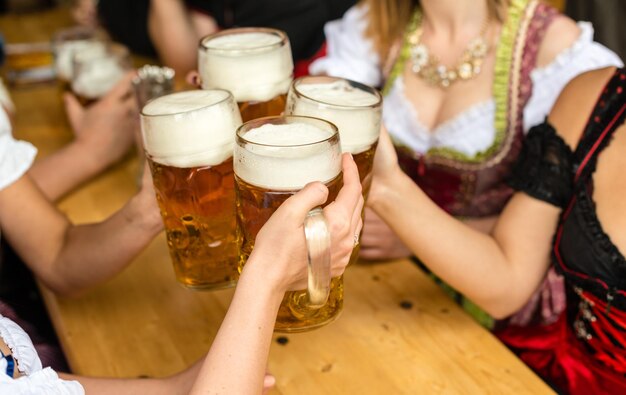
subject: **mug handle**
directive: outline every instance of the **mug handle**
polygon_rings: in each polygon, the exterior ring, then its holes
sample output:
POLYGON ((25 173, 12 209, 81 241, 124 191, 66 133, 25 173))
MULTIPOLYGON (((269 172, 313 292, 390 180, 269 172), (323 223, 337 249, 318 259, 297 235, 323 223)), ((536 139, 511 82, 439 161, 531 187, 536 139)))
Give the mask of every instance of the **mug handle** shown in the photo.
POLYGON ((319 309, 325 305, 329 295, 330 289, 330 264, 331 258, 330 249, 331 243, 328 225, 321 207, 316 207, 307 214, 304 223, 304 230, 307 248, 308 268, 308 287, 307 291, 308 299, 308 307, 314 309, 319 309))

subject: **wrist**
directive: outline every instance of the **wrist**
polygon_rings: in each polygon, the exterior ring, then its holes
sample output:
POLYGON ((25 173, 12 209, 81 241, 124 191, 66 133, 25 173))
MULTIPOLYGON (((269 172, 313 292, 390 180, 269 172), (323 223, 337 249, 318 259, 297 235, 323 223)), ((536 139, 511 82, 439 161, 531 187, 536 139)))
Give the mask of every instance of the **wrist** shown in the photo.
POLYGON ((156 236, 163 228, 163 223, 154 196, 147 196, 147 193, 140 192, 131 198, 126 207, 126 217, 128 221, 136 225, 148 233, 152 237, 156 236))
POLYGON ((373 210, 378 212, 391 203, 398 194, 402 184, 408 179, 412 184, 412 182, 400 168, 398 168, 388 172, 383 176, 375 176, 373 180, 371 190, 368 198, 367 205, 371 207, 373 210))
POLYGON ((280 276, 276 276, 266 269, 267 263, 263 265, 262 259, 268 259, 255 255, 254 250, 246 262, 237 285, 242 284, 245 286, 256 287, 265 295, 272 300, 277 300, 278 305, 279 304, 287 290, 287 285, 280 276))

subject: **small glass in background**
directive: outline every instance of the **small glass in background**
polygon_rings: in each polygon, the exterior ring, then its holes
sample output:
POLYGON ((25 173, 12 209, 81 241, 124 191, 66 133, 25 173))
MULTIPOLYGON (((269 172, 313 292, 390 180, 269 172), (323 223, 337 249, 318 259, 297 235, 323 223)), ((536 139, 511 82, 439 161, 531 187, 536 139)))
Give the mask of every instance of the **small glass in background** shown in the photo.
MULTIPOLYGON (((132 82, 136 97, 138 108, 140 110, 151 100, 174 92, 174 83, 175 71, 168 67, 161 67, 153 65, 145 65, 137 70, 137 75, 132 82)), ((143 176, 145 157, 142 135, 140 129, 136 129, 135 140, 138 156, 137 182, 140 187, 143 176)))
POLYGON ((86 106, 92 104, 105 95, 122 79, 126 72, 132 68, 132 63, 129 51, 125 46, 115 43, 110 43, 104 46, 93 46, 75 53, 73 59, 71 89, 81 103, 86 106))
POLYGON ((95 30, 90 28, 79 26, 73 27, 61 30, 55 33, 52 40, 52 51, 54 58, 54 66, 58 80, 61 82, 63 89, 69 91, 70 84, 73 74, 73 58, 76 53, 94 47, 101 47, 106 45, 104 38, 95 30))

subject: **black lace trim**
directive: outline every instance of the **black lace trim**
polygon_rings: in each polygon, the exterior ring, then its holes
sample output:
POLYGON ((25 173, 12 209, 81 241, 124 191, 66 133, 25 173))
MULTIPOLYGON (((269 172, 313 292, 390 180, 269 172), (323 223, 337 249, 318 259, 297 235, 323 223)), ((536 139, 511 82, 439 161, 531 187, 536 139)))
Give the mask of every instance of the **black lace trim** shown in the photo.
POLYGON ((595 203, 589 191, 582 185, 580 189, 577 193, 577 203, 579 206, 585 220, 586 231, 592 236, 594 240, 609 257, 612 264, 625 272, 626 272, 626 259, 612 241, 609 235, 605 232, 597 215, 595 203))
POLYGON ((524 144, 517 161, 513 168, 507 184, 516 190, 524 192, 530 196, 562 208, 568 203, 573 193, 572 152, 569 147, 549 123, 545 122, 532 128, 525 139, 524 144))
MULTIPOLYGON (((624 96, 626 89, 626 69, 618 69, 605 87, 597 102, 586 126, 580 141, 574 153, 574 162, 576 167, 580 165, 582 161, 598 140, 600 133, 608 127, 613 118, 624 104, 624 96)), ((585 180, 593 173, 595 172, 598 154, 610 144, 611 138, 606 138, 597 149, 596 153, 586 166, 581 175, 580 179, 585 180)), ((613 127, 615 129, 624 121, 624 115, 613 127)))

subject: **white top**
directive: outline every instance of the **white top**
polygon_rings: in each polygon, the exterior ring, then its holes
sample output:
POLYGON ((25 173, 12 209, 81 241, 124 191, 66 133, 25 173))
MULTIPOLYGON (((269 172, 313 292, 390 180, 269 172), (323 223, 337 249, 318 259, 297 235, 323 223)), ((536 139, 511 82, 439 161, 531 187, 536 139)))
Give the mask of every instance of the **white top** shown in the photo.
POLYGON ((19 378, 14 379, 6 374, 7 362, 4 358, 0 359, 0 394, 25 395, 84 395, 84 388, 76 381, 68 381, 60 379, 55 371, 48 367, 44 369, 33 345, 28 335, 15 323, 7 318, 0 315, 0 336, 10 349, 14 359, 18 361, 19 365, 18 369, 24 375, 19 378))
POLYGON ((22 141, 15 140, 12 135, 10 121, 5 111, 0 108, 0 189, 3 189, 17 180, 29 169, 36 155, 37 151, 32 144, 22 141))
MULTIPOLYGON (((383 103, 383 122, 390 134, 421 155, 432 148, 450 148, 469 156, 474 156, 488 148, 494 143, 496 133, 494 124, 495 110, 495 103, 493 99, 474 105, 430 131, 420 120, 418 112, 404 95, 404 84, 401 75, 395 81, 383 103)), ((600 44, 593 41, 593 29, 590 23, 579 21, 580 35, 573 45, 558 55, 554 61, 544 67, 534 69, 530 76, 533 83, 533 92, 524 109, 523 117, 525 133, 532 126, 542 122, 548 114, 561 91, 570 80, 583 72, 610 66, 622 67, 623 63, 616 54, 600 44)), ((380 61, 371 43, 365 36, 367 7, 355 7, 348 10, 342 19, 330 22, 325 27, 328 55, 314 62, 309 69, 312 74, 326 74, 350 79, 373 86, 380 86, 383 81, 380 61)))

